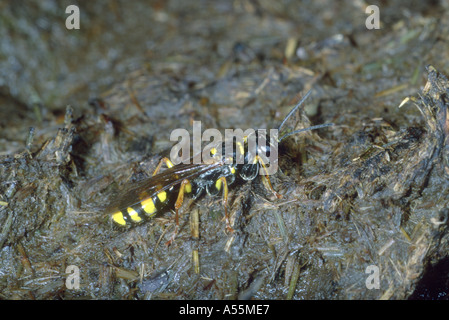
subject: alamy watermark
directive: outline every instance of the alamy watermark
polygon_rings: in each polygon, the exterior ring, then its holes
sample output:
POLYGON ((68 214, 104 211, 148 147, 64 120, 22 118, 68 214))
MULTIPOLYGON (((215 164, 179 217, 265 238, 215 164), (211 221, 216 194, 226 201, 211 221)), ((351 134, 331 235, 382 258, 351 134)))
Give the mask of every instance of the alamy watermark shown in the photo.
MULTIPOLYGON (((70 5, 66 7, 65 13, 70 15, 65 19, 65 25, 68 30, 74 30, 72 29, 80 30, 80 8, 76 5, 70 5)), ((366 28, 370 30, 375 29, 380 29, 380 11, 378 6, 374 5, 368 5, 365 10, 365 13, 369 15, 365 21, 366 28)))
POLYGON ((278 168, 278 129, 269 129, 269 137, 266 129, 248 129, 244 131, 241 129, 225 129, 225 138, 218 129, 211 128, 201 132, 201 121, 193 121, 193 142, 187 129, 177 129, 173 130, 170 136, 170 141, 177 142, 170 151, 170 159, 174 165, 182 163, 186 164, 191 163, 195 164, 212 163, 218 158, 223 160, 225 164, 248 164, 263 163, 265 169, 259 174, 268 175, 272 175, 276 173, 278 168), (203 142, 211 142, 203 148, 202 147, 203 142))
POLYGON ((369 15, 365 21, 365 24, 366 28, 370 30, 375 29, 380 29, 380 11, 378 6, 374 5, 370 5, 366 7, 365 13, 369 15))
POLYGON ((67 290, 68 289, 80 290, 80 271, 78 266, 74 265, 68 265, 65 271, 68 275, 65 282, 67 290))
POLYGON ((375 265, 370 265, 366 267, 365 273, 370 275, 366 278, 365 284, 367 289, 371 290, 374 289, 380 289, 380 278, 379 267, 375 265))
POLYGON ((70 5, 66 7, 65 13, 70 15, 66 18, 65 25, 68 30, 76 29, 80 29, 80 11, 78 6, 74 5, 70 5))

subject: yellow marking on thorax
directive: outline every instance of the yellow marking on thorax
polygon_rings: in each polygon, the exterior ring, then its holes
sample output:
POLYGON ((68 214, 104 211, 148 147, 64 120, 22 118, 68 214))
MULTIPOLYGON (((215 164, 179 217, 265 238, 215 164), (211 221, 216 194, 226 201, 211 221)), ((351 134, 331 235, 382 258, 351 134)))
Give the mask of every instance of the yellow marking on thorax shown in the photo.
POLYGON ((188 193, 192 192, 192 186, 190 182, 188 183, 184 186, 184 190, 187 194, 188 193))
POLYGON ((218 179, 215 184, 215 186, 217 190, 221 190, 222 181, 219 179, 218 179))
POLYGON ((116 223, 122 226, 126 226, 126 220, 125 222, 124 217, 122 213, 123 212, 118 211, 112 215, 112 220, 116 223))
POLYGON ((236 143, 239 149, 241 155, 244 155, 244 148, 243 144, 242 144, 239 142, 236 143))
POLYGON ((127 211, 131 219, 135 222, 141 222, 142 220, 140 216, 138 214, 133 208, 129 207, 128 206, 127 211))

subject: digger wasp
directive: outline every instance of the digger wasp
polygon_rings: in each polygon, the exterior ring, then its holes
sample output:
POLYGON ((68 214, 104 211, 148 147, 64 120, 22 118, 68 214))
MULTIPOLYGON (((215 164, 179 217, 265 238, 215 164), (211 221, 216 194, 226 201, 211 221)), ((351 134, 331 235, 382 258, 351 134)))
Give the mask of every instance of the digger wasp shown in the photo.
MULTIPOLYGON (((332 126, 332 123, 313 126, 290 132, 275 140, 263 139, 256 133, 252 137, 245 137, 243 142, 235 142, 231 153, 226 150, 224 141, 220 142, 210 150, 211 160, 204 163, 182 163, 175 165, 168 158, 164 158, 160 161, 151 177, 129 185, 109 207, 108 210, 115 224, 122 227, 137 225, 154 217, 158 214, 166 212, 174 208, 176 225, 174 235, 178 232, 179 225, 179 216, 178 211, 183 203, 185 196, 189 194, 195 200, 205 193, 211 196, 215 196, 221 193, 225 214, 226 228, 228 232, 232 232, 228 211, 228 188, 238 178, 248 181, 254 180, 260 173, 266 180, 268 188, 278 198, 283 197, 275 191, 271 184, 267 170, 266 164, 261 154, 266 154, 272 152, 277 143, 289 136, 311 130, 332 126), (248 145, 251 138, 255 141, 255 152, 249 152, 248 145), (161 172, 161 167, 165 164, 167 168, 161 172), (236 161, 239 156, 244 162, 236 161)), ((278 133, 287 120, 304 102, 310 94, 309 90, 283 120, 278 129, 278 133)))

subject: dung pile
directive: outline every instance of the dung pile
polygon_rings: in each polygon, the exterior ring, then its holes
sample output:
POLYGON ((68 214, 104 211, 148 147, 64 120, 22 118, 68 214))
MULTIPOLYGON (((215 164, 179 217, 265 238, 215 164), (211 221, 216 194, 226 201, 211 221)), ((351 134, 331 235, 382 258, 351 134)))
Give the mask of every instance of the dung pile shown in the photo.
MULTIPOLYGON (((385 299, 432 298, 435 293, 425 284, 427 271, 440 268, 447 260, 447 176, 449 172, 447 142, 447 107, 448 79, 432 67, 428 67, 428 82, 419 96, 405 99, 403 109, 414 103, 423 117, 422 125, 396 128, 380 118, 350 128, 337 120, 335 127, 288 138, 281 146, 281 172, 273 178, 274 188, 284 195, 282 199, 272 199, 259 180, 232 188, 230 206, 235 233, 226 233, 220 199, 205 197, 185 204, 182 209, 181 230, 173 245, 165 247, 174 226, 173 215, 169 212, 152 221, 126 231, 112 227, 101 208, 120 192, 121 185, 146 178, 161 157, 140 152, 132 144, 144 145, 152 142, 131 135, 125 124, 103 113, 97 118, 72 118, 71 108, 67 110, 65 127, 35 151, 26 150, 13 156, 1 157, 2 203, 0 212, 1 230, 2 298, 115 298, 196 299, 200 298, 227 299, 235 298, 290 299, 385 299), (69 289, 66 284, 68 266, 77 266, 80 272, 80 289, 69 289), (132 161, 124 160, 126 152, 137 155, 132 161), (191 227, 199 229, 199 236, 192 236, 191 227)), ((310 125, 303 111, 296 124, 296 128, 310 125)), ((107 99, 91 102, 95 106, 109 104, 107 99)))
POLYGON ((380 29, 366 29, 366 4, 352 1, 180 1, 113 1, 107 8, 102 4, 80 4, 81 30, 68 30, 62 20, 67 5, 60 1, 30 0, 29 6, 13 1, 6 2, 0 13, 0 204, 0 298, 13 299, 365 299, 447 299, 447 176, 448 172, 447 135, 447 71, 449 11, 446 2, 398 1, 380 3, 380 29), (201 121, 202 129, 275 128, 308 90, 313 89, 302 110, 283 127, 287 131, 332 122, 335 126, 288 137, 280 143, 279 172, 270 179, 282 199, 273 198, 260 179, 230 187, 229 206, 234 233, 226 232, 221 198, 205 196, 195 201, 185 201, 181 209, 180 231, 171 247, 164 246, 175 228, 174 214, 171 210, 144 224, 125 230, 114 227, 103 208, 122 195, 127 186, 148 178, 173 145, 169 134, 178 127, 192 132, 192 121, 201 121), (79 271, 79 282, 65 282, 79 271))

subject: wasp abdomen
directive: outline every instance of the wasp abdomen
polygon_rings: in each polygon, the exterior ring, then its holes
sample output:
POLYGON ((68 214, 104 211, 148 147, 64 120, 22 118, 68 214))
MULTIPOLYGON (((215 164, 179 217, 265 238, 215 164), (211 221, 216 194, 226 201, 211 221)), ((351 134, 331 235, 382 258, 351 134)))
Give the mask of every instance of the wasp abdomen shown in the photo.
POLYGON ((112 214, 112 221, 121 226, 126 226, 130 224, 138 224, 146 220, 153 218, 157 213, 161 213, 165 211, 168 206, 171 202, 171 191, 161 191, 154 196, 143 199, 141 202, 131 206, 126 207, 123 209, 119 210, 112 214))

